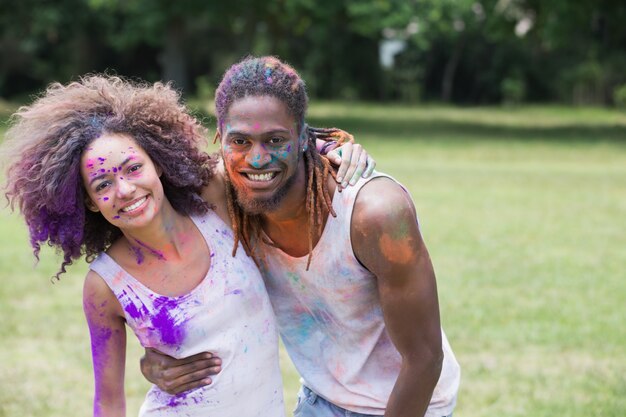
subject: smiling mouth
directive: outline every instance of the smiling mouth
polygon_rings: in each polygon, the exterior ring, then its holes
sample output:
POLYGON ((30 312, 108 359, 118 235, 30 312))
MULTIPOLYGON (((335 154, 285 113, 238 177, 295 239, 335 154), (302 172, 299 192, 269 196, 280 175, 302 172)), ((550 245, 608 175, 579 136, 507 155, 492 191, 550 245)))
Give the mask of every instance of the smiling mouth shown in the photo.
POLYGON ((121 209, 120 211, 125 212, 130 212, 138 208, 146 201, 147 197, 148 196, 144 196, 144 197, 138 200, 132 204, 121 209))
POLYGON ((270 181, 275 177, 277 173, 275 172, 268 172, 270 173, 256 174, 246 173, 245 175, 249 180, 257 182, 266 182, 270 181))

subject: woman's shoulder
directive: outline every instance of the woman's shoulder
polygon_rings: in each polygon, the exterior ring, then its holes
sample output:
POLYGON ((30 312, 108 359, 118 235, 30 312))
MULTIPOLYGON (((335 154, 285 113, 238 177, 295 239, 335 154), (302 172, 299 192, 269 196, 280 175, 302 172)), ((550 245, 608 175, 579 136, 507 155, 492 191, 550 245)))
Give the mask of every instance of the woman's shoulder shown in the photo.
POLYGON ((89 270, 85 278, 83 286, 83 304, 86 314, 88 311, 98 310, 100 314, 104 313, 114 316, 123 316, 123 313, 115 295, 103 278, 95 270, 89 270))

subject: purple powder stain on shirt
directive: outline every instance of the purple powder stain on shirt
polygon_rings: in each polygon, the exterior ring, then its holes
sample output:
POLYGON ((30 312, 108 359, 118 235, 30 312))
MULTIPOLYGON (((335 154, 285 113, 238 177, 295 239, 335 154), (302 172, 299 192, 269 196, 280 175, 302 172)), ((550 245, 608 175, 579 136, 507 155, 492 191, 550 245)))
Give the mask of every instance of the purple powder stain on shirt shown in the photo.
POLYGON ((131 286, 127 287, 128 291, 124 290, 121 291, 121 297, 126 298, 124 309, 128 315, 134 319, 137 319, 143 317, 148 316, 149 312, 147 308, 140 299, 132 288, 131 286), (136 300, 139 304, 139 309, 136 305, 136 300))
POLYGON ((240 289, 236 289, 234 290, 229 292, 224 295, 232 295, 230 294, 238 295, 242 293, 242 290, 240 289))
POLYGON ((175 313, 178 307, 178 303, 176 299, 170 299, 166 297, 157 297, 154 302, 156 313, 152 318, 152 326, 154 330, 160 334, 162 342, 165 344, 176 346, 180 346, 185 338, 184 320, 177 320, 175 313))
POLYGON ((142 304, 140 308, 138 308, 131 302, 127 305, 126 305, 124 309, 129 316, 134 319, 138 319, 148 314, 148 312, 147 308, 143 305, 142 304))

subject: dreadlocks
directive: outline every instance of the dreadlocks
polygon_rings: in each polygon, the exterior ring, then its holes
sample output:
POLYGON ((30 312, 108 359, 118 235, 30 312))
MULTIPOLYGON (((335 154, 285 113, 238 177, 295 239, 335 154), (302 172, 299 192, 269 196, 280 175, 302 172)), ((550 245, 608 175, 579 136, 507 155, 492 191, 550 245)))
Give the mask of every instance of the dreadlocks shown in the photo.
MULTIPOLYGON (((308 145, 303 154, 307 178, 306 199, 306 211, 309 217, 309 225, 308 240, 309 252, 306 269, 308 270, 312 257, 314 233, 321 234, 326 213, 336 218, 326 180, 329 174, 335 179, 335 172, 331 169, 329 161, 316 150, 316 139, 327 140, 336 140, 338 144, 354 140, 348 133, 335 128, 325 129, 309 127, 304 121, 308 100, 304 82, 293 68, 274 57, 265 57, 255 58, 249 57, 229 68, 226 72, 216 92, 215 103, 219 131, 223 133, 223 125, 231 106, 236 100, 249 96, 272 96, 283 102, 297 123, 299 132, 306 138, 308 145)), ((247 254, 256 259, 253 242, 262 241, 267 244, 274 245, 261 232, 261 215, 246 213, 237 202, 234 188, 226 170, 227 206, 235 237, 233 252, 234 257, 239 242, 241 242, 247 254)))

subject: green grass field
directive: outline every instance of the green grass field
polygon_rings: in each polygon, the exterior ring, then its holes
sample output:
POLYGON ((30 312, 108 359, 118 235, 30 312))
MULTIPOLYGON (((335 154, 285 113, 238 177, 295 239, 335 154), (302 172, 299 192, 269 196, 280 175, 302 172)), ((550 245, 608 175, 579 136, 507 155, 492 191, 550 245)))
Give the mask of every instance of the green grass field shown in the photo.
MULTIPOLYGON (((395 176, 411 190, 437 274, 442 322, 462 369, 462 384, 455 416, 479 417, 494 416, 623 416, 626 412, 626 124, 626 113, 600 109, 551 107, 489 108, 406 107, 387 105, 321 103, 310 109, 310 124, 342 127, 351 130, 377 160, 379 169, 395 176)), ((82 261, 54 285, 49 280, 59 262, 51 250, 43 251, 39 265, 35 268, 22 220, 4 209, 0 213, 0 417, 89 415, 93 388, 87 330, 81 308, 81 286, 86 267, 82 261)), ((131 333, 127 371, 128 416, 135 415, 147 388, 138 371, 139 347, 131 333)), ((283 362, 287 408, 293 408, 299 379, 284 355, 283 362)))

